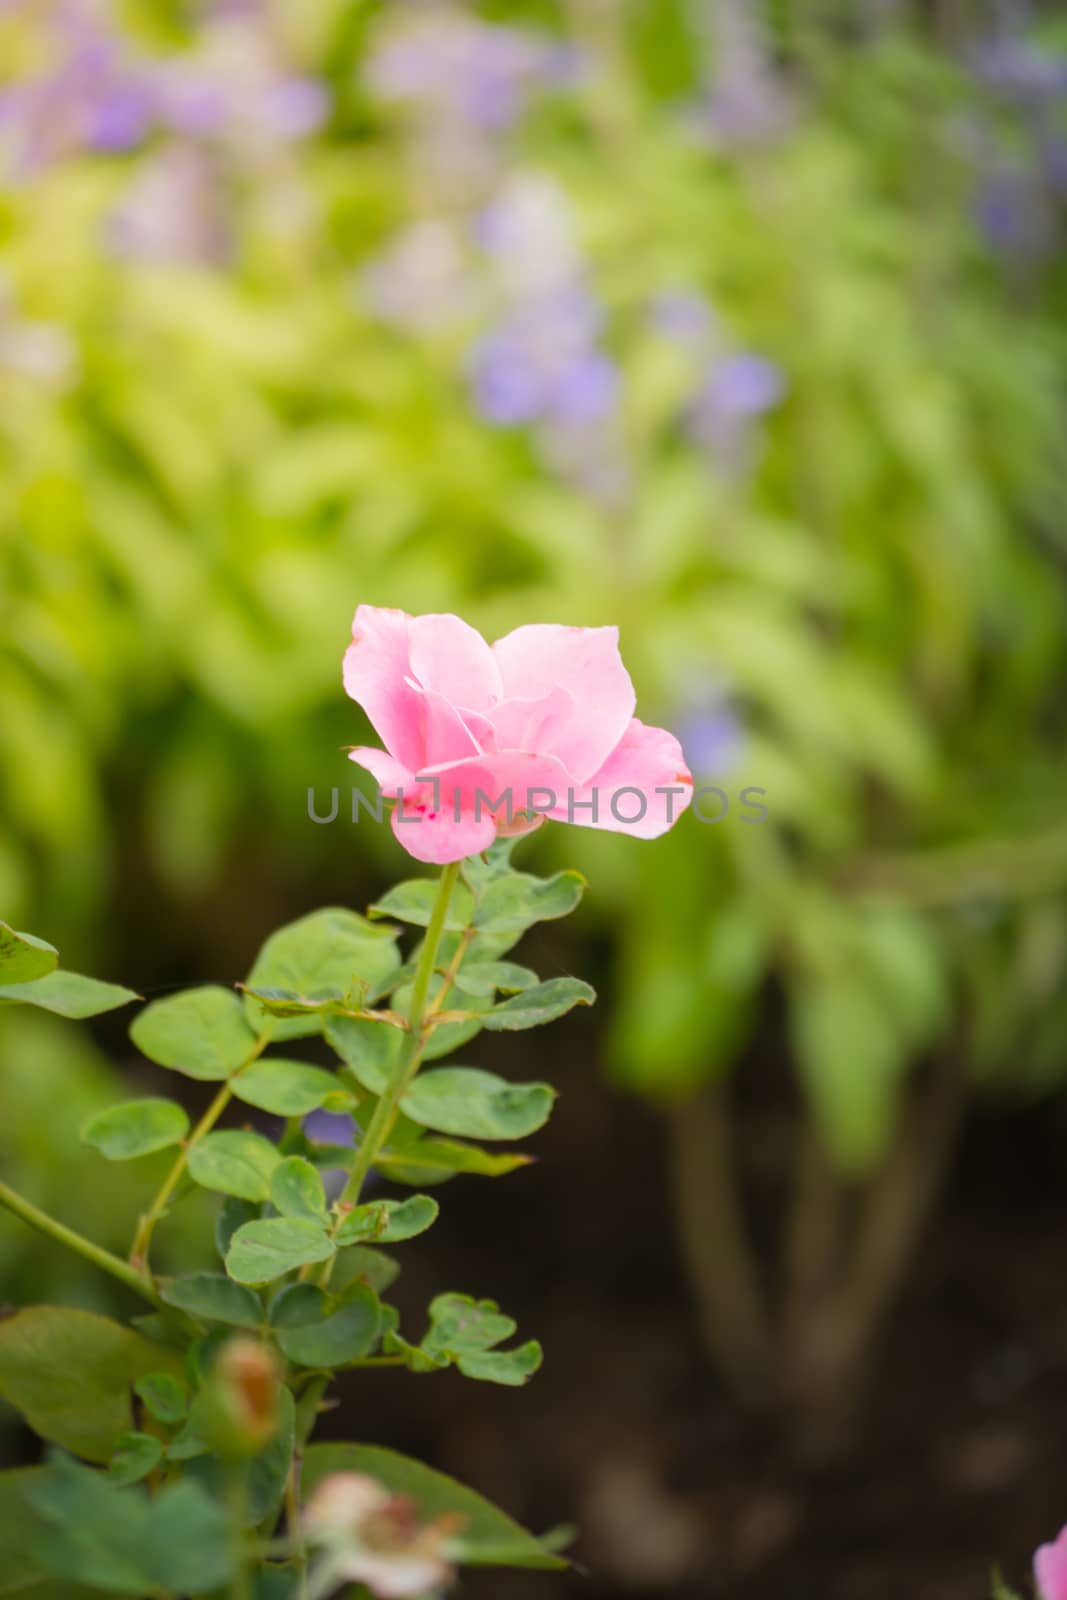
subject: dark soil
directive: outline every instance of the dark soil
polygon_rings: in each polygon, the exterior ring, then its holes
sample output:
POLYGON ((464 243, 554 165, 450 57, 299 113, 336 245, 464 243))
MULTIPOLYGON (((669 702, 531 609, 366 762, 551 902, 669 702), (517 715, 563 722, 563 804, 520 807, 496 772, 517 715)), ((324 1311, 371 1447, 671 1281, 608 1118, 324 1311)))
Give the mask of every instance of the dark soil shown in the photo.
POLYGON ((388 1440, 484 1490, 534 1529, 574 1520, 582 1530, 573 1552, 584 1571, 569 1576, 493 1573, 470 1577, 464 1591, 475 1600, 605 1599, 652 1600, 988 1600, 993 1565, 1022 1585, 1033 1548, 1067 1521, 1067 1248, 1067 1191, 1062 1162, 1064 1119, 1043 1109, 972 1116, 943 1204, 889 1328, 850 1451, 831 1466, 799 1464, 779 1419, 747 1420, 732 1406, 701 1350, 670 1228, 665 1127, 643 1107, 606 1093, 594 1073, 554 1066, 565 1091, 536 1167, 491 1187, 452 1185, 430 1250, 405 1270, 404 1311, 445 1286, 493 1296, 546 1346, 545 1367, 525 1390, 505 1391, 450 1376, 419 1381, 392 1372, 352 1381, 324 1432, 388 1440))

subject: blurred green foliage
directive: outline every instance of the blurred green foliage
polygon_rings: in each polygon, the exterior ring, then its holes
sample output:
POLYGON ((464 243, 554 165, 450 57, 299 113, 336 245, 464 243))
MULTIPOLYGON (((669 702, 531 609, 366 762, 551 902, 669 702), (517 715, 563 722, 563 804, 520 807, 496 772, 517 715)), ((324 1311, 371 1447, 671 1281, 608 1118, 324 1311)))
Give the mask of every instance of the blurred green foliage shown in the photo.
MULTIPOLYGON (((839 1163, 867 1170, 887 1147, 906 1075, 940 1039, 962 1035, 984 1074, 1042 1088, 1062 1077, 1067 1026, 1063 716, 1067 629, 1062 516, 1063 276, 1053 249, 980 232, 984 185, 1036 162, 1029 123, 972 65, 984 32, 948 43, 872 4, 842 28, 832 7, 768 7, 763 36, 741 25, 763 9, 642 2, 486 6, 482 16, 570 41, 582 63, 481 139, 489 162, 466 176, 430 161, 425 112, 382 94, 372 63, 417 18, 471 16, 455 10, 311 0, 251 15, 285 70, 327 82, 331 109, 321 131, 249 150, 153 129, 128 152, 63 148, 0 194, 7 305, 0 315, 1 905, 76 953, 107 918, 125 854, 146 862, 161 904, 206 903, 242 844, 308 873, 397 864, 388 829, 310 824, 305 793, 350 781, 340 748, 364 734, 339 685, 340 659, 356 601, 460 612, 491 637, 524 621, 618 622, 644 716, 704 735, 732 718, 741 737, 701 774, 732 800, 719 826, 685 823, 641 851, 606 835, 549 829, 537 850, 588 872, 619 952, 612 1065, 622 1080, 658 1098, 684 1092, 734 1063, 757 1024, 770 977, 787 993, 797 1071, 839 1163), (470 265, 476 305, 428 325, 423 283, 408 317, 381 314, 367 274, 412 224, 431 217, 467 239, 496 193, 532 171, 565 196, 619 386, 609 441, 617 482, 591 483, 543 450, 535 427, 487 421, 470 390, 471 350, 502 309, 470 265), (752 351, 780 376, 781 393, 711 437, 690 425, 704 357, 649 311, 670 294, 700 297, 717 331, 709 362, 752 351), (226 242, 198 259, 189 191, 163 192, 168 249, 114 249, 114 213, 170 147, 189 144, 211 167, 226 242), (767 823, 745 824, 736 799, 746 785, 766 790, 767 823)), ((122 22, 142 55, 188 50, 194 32, 178 8, 128 4, 122 22)), ((31 85, 47 52, 48 23, 0 18, 0 52, 31 85)), ((86 1096, 93 1080, 64 1046, 54 1058, 86 1096)), ((1044 239, 1058 241, 1054 198, 1047 198, 1044 239)), ((1054 51, 1054 31, 1024 49, 1054 51)))

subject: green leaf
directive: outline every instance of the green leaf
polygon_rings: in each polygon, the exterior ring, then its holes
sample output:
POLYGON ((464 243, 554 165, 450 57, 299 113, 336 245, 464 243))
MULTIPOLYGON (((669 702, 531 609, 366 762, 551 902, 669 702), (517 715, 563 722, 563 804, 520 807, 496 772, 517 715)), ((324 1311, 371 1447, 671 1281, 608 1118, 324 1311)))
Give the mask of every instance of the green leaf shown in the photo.
POLYGON ((398 1062, 405 1036, 403 1030, 389 1023, 333 1016, 326 1022, 325 1035, 328 1043, 352 1070, 361 1086, 371 1094, 380 1095, 386 1091, 398 1062))
POLYGON ((523 966, 505 961, 478 961, 462 966, 456 981, 459 988, 467 994, 492 997, 496 992, 517 993, 534 987, 539 981, 537 974, 523 966))
POLYGON ((162 1285, 160 1291, 165 1302, 199 1320, 249 1328, 257 1328, 263 1322, 263 1310, 256 1295, 222 1274, 198 1272, 170 1280, 162 1285))
POLYGON ((122 1436, 108 1466, 108 1476, 111 1481, 120 1485, 134 1484, 147 1477, 163 1458, 164 1450, 162 1443, 157 1437, 140 1432, 129 1432, 122 1436))
POLYGON ((459 1371, 465 1376, 474 1380, 491 1382, 506 1386, 517 1387, 524 1385, 540 1368, 543 1358, 541 1346, 535 1339, 513 1350, 503 1352, 495 1351, 462 1355, 457 1358, 456 1364, 459 1371))
POLYGON ((406 1144, 401 1147, 386 1147, 379 1154, 374 1164, 394 1181, 408 1183, 439 1180, 461 1172, 498 1178, 531 1163, 532 1157, 511 1152, 494 1154, 472 1145, 427 1137, 406 1144))
POLYGON ((156 1420, 165 1424, 175 1424, 182 1421, 187 1414, 188 1400, 184 1387, 175 1377, 168 1373, 156 1372, 147 1374, 134 1384, 134 1390, 151 1416, 156 1420))
POLYGON ((135 992, 126 988, 69 972, 56 970, 38 979, 21 983, 10 983, 0 986, 0 1001, 16 1001, 29 1004, 66 1018, 78 1020, 98 1015, 126 1005, 140 998, 135 992))
MULTIPOLYGON (((269 938, 258 955, 246 982, 251 989, 280 989, 314 1003, 324 1000, 342 1001, 362 985, 372 988, 382 983, 399 963, 394 930, 376 925, 344 908, 324 908, 280 929, 269 938)), ((274 1038, 281 1040, 321 1033, 323 1022, 320 1014, 282 1019, 275 1024, 274 1038)), ((265 1014, 262 1004, 246 995, 245 1010, 254 1028, 261 1028, 265 1014)))
POLYGON ((448 1067, 422 1073, 414 1081, 402 1100, 402 1110, 412 1121, 444 1133, 491 1140, 521 1138, 542 1127, 550 1115, 556 1092, 547 1084, 513 1085, 491 1073, 472 1068, 448 1067))
POLYGON ((227 1196, 222 1200, 215 1227, 215 1244, 218 1255, 224 1262, 235 1232, 245 1223, 259 1218, 261 1214, 261 1207, 258 1203, 240 1199, 232 1196, 227 1196))
POLYGON ((338 1246, 344 1246, 359 1242, 390 1243, 400 1242, 416 1236, 427 1230, 437 1218, 439 1208, 436 1201, 426 1195, 416 1195, 402 1201, 384 1200, 358 1206, 344 1218, 336 1235, 338 1246))
POLYGON ((359 1245, 339 1249, 330 1281, 334 1289, 339 1291, 358 1281, 364 1283, 380 1295, 392 1285, 400 1273, 399 1263, 385 1252, 376 1248, 359 1245))
POLYGON ((539 921, 555 919, 569 914, 578 904, 586 886, 585 879, 576 871, 564 871, 544 880, 523 873, 509 872, 487 883, 474 912, 473 925, 482 934, 513 934, 517 937, 539 921))
POLYGON ((140 1597, 163 1593, 200 1596, 227 1582, 232 1574, 232 1541, 225 1512, 195 1483, 188 1481, 170 1486, 151 1499, 140 1489, 118 1487, 102 1475, 59 1456, 28 1490, 33 1507, 49 1526, 37 1553, 43 1564, 58 1577, 84 1580, 109 1592, 140 1597))
POLYGON ((242 1101, 279 1116, 290 1117, 302 1116, 322 1106, 326 1099, 340 1088, 337 1079, 328 1071, 305 1063, 277 1058, 265 1058, 254 1062, 234 1077, 232 1087, 235 1095, 242 1101))
POLYGON ((188 1172, 195 1182, 208 1189, 252 1201, 265 1201, 270 1198, 270 1181, 280 1157, 276 1147, 260 1135, 242 1130, 223 1130, 209 1133, 189 1151, 188 1172))
POLYGON ((283 1217, 307 1217, 325 1220, 327 1207, 322 1180, 318 1172, 309 1162, 298 1156, 291 1156, 279 1162, 271 1178, 270 1200, 283 1217))
POLYGON ((185 991, 146 1006, 130 1027, 130 1037, 144 1055, 158 1064, 202 1081, 222 1081, 231 1075, 250 1056, 257 1039, 243 1016, 240 1002, 235 994, 220 987, 208 986, 185 991))
POLYGON ((454 1293, 445 1293, 435 1297, 429 1308, 431 1327, 421 1347, 433 1356, 446 1355, 453 1359, 462 1354, 488 1350, 515 1334, 517 1326, 513 1319, 500 1312, 496 1303, 490 1300, 475 1301, 471 1296, 454 1293))
POLYGON ((592 1006, 596 997, 593 988, 583 981, 568 977, 562 977, 539 983, 534 987, 496 1006, 483 1017, 482 1026, 490 1031, 529 1029, 551 1021, 563 1015, 577 1005, 592 1006))
POLYGON ((0 1471, 0 1597, 19 1596, 31 1600, 99 1600, 99 1592, 80 1585, 48 1578, 34 1552, 39 1546, 44 1526, 30 1504, 28 1492, 34 1484, 43 1478, 47 1469, 41 1466, 0 1471))
POLYGON ((271 1327, 278 1331, 301 1327, 322 1321, 332 1308, 325 1290, 309 1282, 285 1283, 271 1299, 268 1315, 271 1327))
POLYGON ((32 1307, 0 1320, 0 1396, 13 1406, 41 1438, 66 1448, 91 1461, 108 1462, 120 1436, 130 1429, 132 1418, 130 1387, 142 1375, 162 1370, 181 1371, 180 1356, 100 1315, 67 1307, 32 1307))
POLYGON ((539 1540, 473 1490, 415 1460, 377 1446, 334 1443, 311 1444, 306 1453, 302 1481, 306 1498, 326 1476, 340 1472, 363 1473, 383 1483, 395 1494, 412 1499, 422 1521, 453 1514, 462 1521, 463 1558, 465 1564, 560 1570, 568 1564, 545 1549, 539 1540))
POLYGON ((146 1098, 112 1107, 95 1115, 81 1129, 81 1139, 109 1159, 119 1161, 128 1160, 182 1143, 189 1130, 189 1119, 183 1108, 175 1102, 162 1098, 146 1098))
POLYGON ((476 894, 480 894, 490 882, 511 872, 511 856, 520 839, 520 834, 496 839, 488 850, 479 855, 465 859, 461 867, 461 876, 476 894))
POLYGON ((4 922, 0 922, 0 985, 11 986, 38 979, 55 970, 58 964, 58 951, 51 945, 33 935, 16 931, 4 922))
MULTIPOLYGON (((403 922, 423 927, 428 926, 438 894, 438 880, 434 878, 421 878, 401 882, 389 890, 383 897, 368 908, 368 916, 372 918, 394 918, 403 922)), ((444 926, 446 930, 460 932, 469 926, 473 908, 473 902, 470 892, 464 885, 457 883, 452 893, 444 926)))
POLYGON ((350 1286, 338 1300, 323 1294, 316 1318, 310 1316, 310 1301, 305 1301, 300 1314, 309 1320, 279 1329, 276 1336, 285 1355, 297 1365, 312 1368, 335 1368, 363 1358, 371 1352, 379 1339, 381 1311, 377 1295, 366 1285, 357 1283, 350 1286))
POLYGON ((245 1224, 235 1232, 226 1260, 227 1271, 238 1283, 259 1284, 270 1282, 303 1265, 327 1260, 334 1254, 334 1245, 323 1225, 305 1218, 268 1218, 245 1224))
POLYGON ((499 1352, 492 1348, 514 1334, 517 1327, 513 1319, 501 1313, 494 1301, 477 1301, 466 1295, 450 1293, 436 1296, 429 1308, 431 1327, 421 1344, 422 1351, 435 1362, 445 1359, 455 1362, 460 1371, 469 1378, 512 1386, 522 1385, 541 1366, 542 1354, 539 1343, 531 1341, 511 1351, 499 1352))

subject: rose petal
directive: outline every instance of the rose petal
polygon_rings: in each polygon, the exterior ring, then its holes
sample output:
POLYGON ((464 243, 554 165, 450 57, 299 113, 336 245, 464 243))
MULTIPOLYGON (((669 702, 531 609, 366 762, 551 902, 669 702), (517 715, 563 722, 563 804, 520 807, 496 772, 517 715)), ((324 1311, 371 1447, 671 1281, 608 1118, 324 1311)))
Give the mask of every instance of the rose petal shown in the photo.
POLYGON ((590 779, 622 739, 636 704, 633 685, 619 655, 617 627, 590 629, 557 625, 526 625, 495 642, 493 652, 499 667, 506 698, 538 699, 561 687, 567 691, 574 703, 573 714, 558 717, 550 749, 579 783, 590 779))
POLYGON ((352 747, 348 752, 349 759, 362 767, 373 776, 381 791, 388 798, 394 798, 398 789, 410 787, 414 780, 414 774, 404 765, 386 752, 375 747, 360 747, 352 747))
POLYGON ((424 689, 435 692, 453 705, 483 710, 502 696, 503 690, 499 669, 490 647, 479 632, 456 616, 449 614, 429 614, 412 618, 410 630, 410 664, 412 673, 424 689))
POLYGON ((667 831, 691 802, 694 784, 678 740, 666 730, 648 726, 633 718, 615 750, 588 784, 576 788, 569 801, 549 814, 555 819, 604 830, 624 832, 636 838, 652 839, 667 831), (591 807, 595 799, 595 819, 591 807), (655 792, 670 789, 671 793, 655 792))
POLYGON ((1040 1546, 1034 1556, 1034 1573, 1039 1592, 1040 1600, 1067 1600, 1067 1526, 1060 1533, 1056 1541, 1040 1546))
POLYGON ((343 676, 345 692, 361 705, 389 753, 411 770, 417 770, 424 756, 418 693, 410 678, 410 616, 399 610, 361 604, 355 613, 352 642, 344 658, 343 676))
POLYGON ((531 806, 547 816, 556 797, 563 802, 573 782, 556 758, 529 752, 505 752, 426 768, 421 776, 429 780, 404 789, 403 801, 393 814, 393 829, 398 840, 415 859, 442 864, 487 849, 497 834, 527 831, 537 823, 521 824, 516 819, 531 806))

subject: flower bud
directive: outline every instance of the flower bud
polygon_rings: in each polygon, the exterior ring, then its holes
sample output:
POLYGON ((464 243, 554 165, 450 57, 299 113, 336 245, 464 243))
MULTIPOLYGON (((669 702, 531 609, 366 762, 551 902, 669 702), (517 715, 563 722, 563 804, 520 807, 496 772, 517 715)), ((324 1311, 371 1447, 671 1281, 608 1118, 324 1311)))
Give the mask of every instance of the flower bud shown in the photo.
POLYGON ((213 1444, 220 1454, 237 1459, 254 1455, 276 1434, 279 1421, 279 1396, 281 1376, 277 1360, 270 1348, 250 1338, 236 1338, 223 1347, 212 1369, 205 1393, 205 1420, 213 1444))

